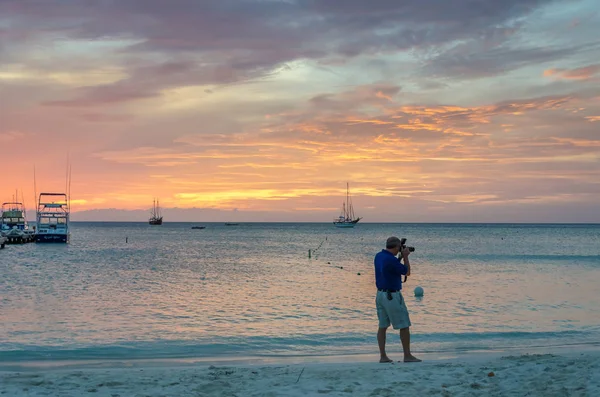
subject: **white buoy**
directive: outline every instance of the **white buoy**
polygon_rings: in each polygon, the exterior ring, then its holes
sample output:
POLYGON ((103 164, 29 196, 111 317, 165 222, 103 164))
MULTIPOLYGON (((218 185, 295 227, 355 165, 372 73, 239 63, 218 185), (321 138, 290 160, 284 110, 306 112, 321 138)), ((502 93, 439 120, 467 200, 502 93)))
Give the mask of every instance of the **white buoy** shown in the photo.
POLYGON ((420 297, 424 295, 424 291, 422 287, 420 286, 418 286, 414 288, 414 293, 416 297, 420 297))

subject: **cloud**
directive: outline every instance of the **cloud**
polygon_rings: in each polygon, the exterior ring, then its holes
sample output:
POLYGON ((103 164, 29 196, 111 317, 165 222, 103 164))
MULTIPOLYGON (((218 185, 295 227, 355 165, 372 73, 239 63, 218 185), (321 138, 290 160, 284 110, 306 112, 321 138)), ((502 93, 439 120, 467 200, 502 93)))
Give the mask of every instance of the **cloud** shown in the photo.
POLYGON ((453 43, 460 41, 495 47, 501 44, 519 28, 521 19, 538 8, 554 2, 538 0, 479 1, 475 7, 470 1, 449 2, 440 0, 406 1, 379 0, 366 3, 356 0, 341 3, 301 0, 292 2, 219 0, 209 1, 176 0, 167 3, 159 0, 138 1, 134 0, 99 2, 73 0, 54 3, 25 0, 4 0, 0 5, 0 20, 11 20, 10 37, 2 42, 13 48, 40 40, 47 43, 64 42, 64 35, 73 41, 70 52, 81 43, 95 41, 132 43, 109 49, 106 60, 125 68, 128 77, 114 83, 76 89, 73 98, 49 101, 47 105, 64 106, 88 106, 136 101, 158 96, 164 89, 194 85, 221 85, 260 79, 286 70, 288 63, 300 60, 326 61, 331 58, 351 58, 363 55, 383 54, 413 49, 428 51, 434 46, 436 55, 428 63, 430 71, 439 74, 442 70, 456 77, 471 73, 488 75, 503 68, 517 67, 525 62, 548 59, 568 55, 567 50, 496 50, 484 55, 474 53, 459 55, 453 43), (507 57, 515 58, 510 65, 494 66, 507 57), (450 51, 443 48, 447 45, 452 45, 450 51))
POLYGON ((361 87, 337 94, 329 94, 310 99, 302 109, 295 112, 272 115, 254 130, 231 134, 189 134, 176 140, 177 146, 169 148, 150 147, 98 153, 105 160, 154 166, 178 167, 203 162, 206 170, 218 174, 235 169, 258 169, 266 175, 275 175, 276 169, 284 169, 301 180, 313 179, 323 167, 333 167, 369 170, 374 175, 383 176, 382 164, 406 163, 421 164, 454 164, 446 170, 464 168, 460 163, 503 164, 507 167, 528 163, 551 163, 571 160, 586 162, 598 154, 598 140, 585 114, 573 113, 571 109, 576 108, 587 100, 574 95, 543 97, 469 107, 450 105, 435 105, 405 106, 378 96, 378 92, 399 93, 399 87, 380 84, 361 87), (538 132, 530 131, 531 126, 537 128, 538 132))
POLYGON ((126 114, 113 114, 91 113, 86 113, 79 116, 84 120, 90 122, 125 122, 133 120, 134 116, 126 114))
POLYGON ((12 131, 2 132, 0 129, 0 142, 6 143, 20 140, 24 138, 26 134, 22 132, 18 131, 12 131))
MULTIPOLYGON (((592 83, 598 78, 596 17, 583 18, 596 4, 590 0, 569 4, 550 0, 468 1, 418 0, 328 1, 306 0, 180 0, 64 1, 0 0, 0 98, 9 98, 0 109, 1 138, 10 157, 17 144, 46 165, 48 185, 63 167, 65 152, 71 149, 81 175, 76 198, 81 209, 107 205, 135 208, 159 193, 166 205, 251 209, 258 218, 266 210, 281 214, 308 207, 320 213, 337 207, 346 180, 351 181, 357 200, 374 207, 370 219, 381 219, 387 208, 402 207, 439 217, 438 208, 487 217, 486 209, 529 207, 561 208, 562 203, 587 203, 598 191, 598 88, 592 83), (10 135, 7 131, 23 131, 24 135, 10 135)), ((31 176, 20 169, 3 184, 17 185, 31 176)))
POLYGON ((576 80, 589 80, 598 77, 600 74, 600 64, 594 64, 572 69, 557 68, 544 70, 543 76, 557 79, 576 80))
POLYGON ((588 46, 546 47, 512 48, 508 46, 500 46, 488 49, 477 46, 468 46, 460 44, 427 61, 423 70, 422 74, 431 76, 458 79, 470 79, 497 76, 527 66, 559 60, 573 55, 589 47, 588 46))

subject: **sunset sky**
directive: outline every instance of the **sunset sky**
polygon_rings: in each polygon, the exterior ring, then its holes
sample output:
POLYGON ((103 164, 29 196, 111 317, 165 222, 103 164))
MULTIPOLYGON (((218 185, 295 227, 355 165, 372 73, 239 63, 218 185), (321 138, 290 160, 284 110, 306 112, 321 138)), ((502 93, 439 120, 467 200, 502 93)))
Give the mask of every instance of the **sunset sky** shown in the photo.
POLYGON ((30 209, 34 200, 33 170, 35 165, 37 191, 64 191, 67 157, 72 165, 72 201, 75 220, 145 220, 154 197, 160 198, 166 221, 331 221, 338 213, 349 181, 356 211, 367 222, 600 222, 600 2, 594 0, 113 0, 0 0, 0 143, 3 149, 0 200, 9 202, 18 188, 30 209))

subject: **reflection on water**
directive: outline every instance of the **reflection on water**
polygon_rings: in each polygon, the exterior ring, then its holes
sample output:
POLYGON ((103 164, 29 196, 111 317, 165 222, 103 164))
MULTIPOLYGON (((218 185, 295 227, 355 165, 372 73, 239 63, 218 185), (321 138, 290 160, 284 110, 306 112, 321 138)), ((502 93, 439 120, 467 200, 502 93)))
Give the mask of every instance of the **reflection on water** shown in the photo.
POLYGON ((36 351, 79 349, 109 353, 113 349, 137 349, 150 356, 200 355, 225 353, 266 354, 360 353, 374 351, 377 322, 374 306, 373 258, 389 235, 405 236, 418 249, 411 257, 413 273, 404 289, 413 322, 414 350, 505 347, 532 344, 559 344, 598 340, 600 312, 595 303, 600 292, 600 226, 556 226, 390 225, 362 224, 351 230, 337 229, 329 224, 242 224, 234 228, 210 223, 205 230, 190 230, 189 224, 166 224, 159 228, 140 224, 105 224, 73 223, 71 245, 35 245, 11 246, 0 253, 0 304, 2 323, 0 330, 0 357, 36 351), (412 290, 419 284, 426 292, 422 298, 413 297, 412 290), (308 251, 321 245, 309 260, 308 251))

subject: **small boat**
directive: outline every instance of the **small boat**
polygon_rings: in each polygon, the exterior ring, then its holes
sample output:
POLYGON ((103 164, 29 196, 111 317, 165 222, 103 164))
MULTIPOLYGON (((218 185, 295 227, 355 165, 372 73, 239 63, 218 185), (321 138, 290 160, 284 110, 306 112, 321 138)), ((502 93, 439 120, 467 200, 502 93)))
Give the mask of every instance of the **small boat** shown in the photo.
POLYGON ((240 224, 238 223, 231 223, 229 222, 224 224, 227 226, 236 226, 240 224))
POLYGON ((0 217, 0 231, 5 232, 13 229, 22 230, 29 230, 28 223, 26 219, 26 211, 24 205, 20 202, 7 202, 3 203, 1 209, 2 213, 0 217))
POLYGON ((0 219, 0 234, 7 238, 6 239, 5 244, 18 244, 32 242, 34 241, 34 233, 32 229, 30 229, 26 218, 26 210, 24 206, 21 202, 8 202, 2 204, 0 219))
POLYGON ((355 216, 352 203, 349 192, 349 185, 347 182, 347 187, 346 202, 342 204, 342 209, 341 213, 338 218, 335 218, 333 222, 336 227, 341 228, 353 228, 362 218, 355 216))
POLYGON ((38 201, 37 212, 36 216, 37 228, 35 235, 35 241, 39 243, 55 242, 60 243, 68 243, 70 238, 70 202, 66 193, 40 193, 38 201))
POLYGON ((192 226, 191 229, 205 229, 205 226, 192 226))
POLYGON ((149 224, 152 225, 162 225, 163 219, 160 208, 158 199, 153 200, 153 207, 151 213, 151 217, 149 220, 149 224))

